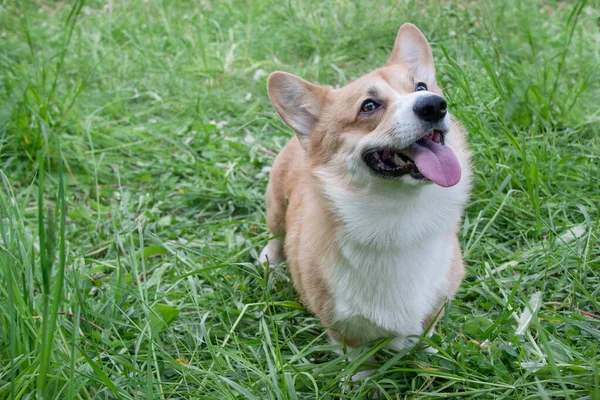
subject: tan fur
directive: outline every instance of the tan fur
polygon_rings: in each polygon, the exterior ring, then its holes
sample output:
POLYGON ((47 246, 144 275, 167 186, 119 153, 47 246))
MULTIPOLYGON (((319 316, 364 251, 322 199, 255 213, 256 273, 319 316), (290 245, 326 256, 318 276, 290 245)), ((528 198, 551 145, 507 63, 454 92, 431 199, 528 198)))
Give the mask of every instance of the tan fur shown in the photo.
MULTIPOLYGON (((332 324, 333 301, 327 279, 331 274, 331 267, 340 256, 339 250, 334 241, 339 225, 339 221, 321 190, 322 181, 315 171, 322 165, 339 165, 343 163, 344 151, 374 129, 391 123, 388 114, 382 113, 372 118, 362 118, 356 112, 370 87, 376 86, 381 97, 386 97, 413 92, 418 76, 410 77, 416 72, 403 65, 393 63, 393 59, 398 56, 396 48, 387 66, 370 73, 342 88, 333 90, 315 86, 307 86, 306 90, 317 96, 318 102, 309 104, 306 119, 312 133, 309 137, 297 131, 305 129, 286 120, 299 135, 292 138, 275 159, 266 193, 267 213, 267 224, 272 236, 285 236, 285 253, 294 285, 303 303, 328 327, 332 324), (311 120, 311 113, 319 113, 319 117, 311 120)), ((458 289, 465 273, 456 229, 448 232, 448 238, 453 243, 454 255, 448 278, 450 283, 447 297, 452 298, 458 289)), ((467 153, 465 134, 457 123, 452 122, 452 142, 448 144, 459 152, 467 153)), ((269 90, 275 106, 281 114, 277 97, 288 95, 278 82, 271 80, 269 90)), ((338 183, 350 190, 363 190, 351 181, 338 183)), ((361 344, 357 339, 346 335, 345 340, 353 346, 361 344)), ((437 314, 437 309, 423 324, 427 329, 437 314)), ((429 92, 442 94, 441 89, 434 84, 429 86, 429 92)), ((463 179, 470 179, 470 172, 465 170, 463 179)), ((274 80, 288 78, 277 75, 274 80)), ((299 85, 311 85, 300 81, 299 85)), ((298 105, 304 100, 299 97, 298 105)))

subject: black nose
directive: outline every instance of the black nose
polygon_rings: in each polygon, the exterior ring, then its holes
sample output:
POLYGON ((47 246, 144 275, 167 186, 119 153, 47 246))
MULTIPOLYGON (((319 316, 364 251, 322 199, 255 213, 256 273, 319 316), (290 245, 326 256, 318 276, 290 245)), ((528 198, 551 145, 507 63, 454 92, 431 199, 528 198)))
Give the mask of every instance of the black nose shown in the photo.
POLYGON ((418 117, 425 121, 432 122, 436 122, 442 119, 446 115, 447 111, 447 104, 444 98, 438 95, 428 95, 419 98, 415 103, 413 107, 413 111, 415 112, 418 117))

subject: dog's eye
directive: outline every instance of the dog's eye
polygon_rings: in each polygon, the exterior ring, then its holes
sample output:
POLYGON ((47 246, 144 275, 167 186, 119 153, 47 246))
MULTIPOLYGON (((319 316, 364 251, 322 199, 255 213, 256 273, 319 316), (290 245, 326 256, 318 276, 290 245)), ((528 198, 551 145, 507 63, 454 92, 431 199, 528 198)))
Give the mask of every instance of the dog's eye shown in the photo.
POLYGON ((415 91, 427 91, 428 89, 426 84, 422 82, 418 82, 416 85, 415 91))
POLYGON ((362 104, 360 110, 360 112, 364 114, 373 112, 381 106, 382 105, 372 99, 366 99, 362 104))

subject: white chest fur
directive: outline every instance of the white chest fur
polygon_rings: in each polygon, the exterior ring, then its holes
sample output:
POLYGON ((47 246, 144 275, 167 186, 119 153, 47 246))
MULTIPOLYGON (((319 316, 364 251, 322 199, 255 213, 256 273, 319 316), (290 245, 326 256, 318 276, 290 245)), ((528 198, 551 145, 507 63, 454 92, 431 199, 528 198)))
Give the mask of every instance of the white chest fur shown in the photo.
POLYGON ((343 224, 337 235, 338 257, 332 264, 329 286, 335 302, 334 313, 337 328, 365 341, 392 335, 401 337, 423 333, 423 323, 442 303, 448 294, 448 277, 453 249, 448 236, 459 219, 468 195, 468 190, 460 184, 452 188, 444 189, 431 184, 411 191, 383 188, 378 192, 369 191, 364 194, 352 194, 330 187, 326 192, 343 224))
MULTIPOLYGON (((332 271, 332 286, 335 302, 335 320, 340 329, 344 330, 348 329, 359 332, 362 340, 371 340, 392 334, 403 337, 413 334, 421 334, 423 322, 443 301, 447 294, 448 274, 452 250, 447 240, 442 236, 428 240, 426 243, 416 244, 409 249, 374 251, 367 249, 363 246, 346 243, 341 249, 342 256, 332 271)), ((357 336, 355 331, 352 336, 357 336)))

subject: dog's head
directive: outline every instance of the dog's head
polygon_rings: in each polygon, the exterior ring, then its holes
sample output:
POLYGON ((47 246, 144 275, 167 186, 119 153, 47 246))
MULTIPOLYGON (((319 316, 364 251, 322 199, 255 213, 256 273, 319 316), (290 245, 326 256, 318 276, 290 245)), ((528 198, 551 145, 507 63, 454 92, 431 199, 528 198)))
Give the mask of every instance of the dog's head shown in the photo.
POLYGON ((442 187, 452 187, 460 181, 462 164, 455 152, 463 147, 462 134, 451 120, 444 97, 436 82, 432 52, 428 42, 419 29, 411 24, 404 24, 399 30, 392 53, 385 67, 373 71, 339 89, 331 89, 313 84, 288 73, 276 72, 269 77, 268 90, 272 104, 285 122, 295 131, 300 143, 310 157, 311 167, 314 171, 326 171, 330 179, 371 185, 383 181, 417 185, 432 182, 442 187))

